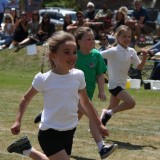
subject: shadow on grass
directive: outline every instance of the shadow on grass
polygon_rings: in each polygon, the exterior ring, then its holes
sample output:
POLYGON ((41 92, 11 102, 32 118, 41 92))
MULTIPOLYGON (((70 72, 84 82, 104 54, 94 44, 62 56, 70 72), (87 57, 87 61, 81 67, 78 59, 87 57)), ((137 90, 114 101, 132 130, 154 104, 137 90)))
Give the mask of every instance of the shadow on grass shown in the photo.
POLYGON ((97 160, 95 159, 88 158, 76 156, 71 156, 71 158, 78 160, 97 160))
POLYGON ((124 148, 130 150, 140 150, 146 147, 149 147, 156 150, 157 148, 158 150, 158 148, 151 145, 137 145, 126 142, 123 142, 110 140, 110 142, 118 144, 119 148, 124 148))

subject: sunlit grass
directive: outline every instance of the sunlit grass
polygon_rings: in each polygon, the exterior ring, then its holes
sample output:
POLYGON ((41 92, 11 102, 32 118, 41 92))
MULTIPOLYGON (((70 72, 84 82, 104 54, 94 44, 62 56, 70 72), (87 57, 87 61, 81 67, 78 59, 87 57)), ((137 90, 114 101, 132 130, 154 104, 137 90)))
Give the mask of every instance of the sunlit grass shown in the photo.
MULTIPOLYGON (((42 54, 43 50, 39 49, 38 55, 33 56, 26 56, 26 52, 24 48, 17 53, 13 53, 8 52, 0 54, 0 62, 1 60, 0 69, 0 125, 0 160, 27 160, 31 159, 17 154, 12 154, 8 153, 6 149, 8 145, 17 139, 25 135, 30 139, 33 146, 39 150, 41 150, 38 143, 37 139, 38 125, 33 124, 33 120, 37 113, 39 113, 42 109, 42 96, 38 95, 33 99, 26 112, 23 119, 21 133, 17 136, 11 135, 10 128, 13 123, 14 122, 19 102, 21 97, 30 86, 33 78, 35 74, 41 70, 42 54)), ((114 115, 108 123, 107 127, 109 130, 110 136, 105 138, 105 143, 116 143, 119 145, 119 149, 110 156, 107 160, 158 160, 160 156, 160 117, 159 119, 160 111, 160 91, 144 90, 142 85, 140 90, 132 89, 127 90, 136 100, 136 107, 132 110, 127 111, 118 113, 114 115)), ((85 160, 96 160, 100 159, 96 145, 93 138, 88 130, 88 119, 84 116, 80 121, 80 122, 75 135, 73 147, 72 158, 70 159, 85 160)), ((100 115, 102 108, 107 107, 109 100, 109 93, 107 90, 107 84, 106 86, 106 91, 108 99, 107 102, 100 102, 97 96, 97 88, 96 90, 93 102, 98 111, 100 115)))

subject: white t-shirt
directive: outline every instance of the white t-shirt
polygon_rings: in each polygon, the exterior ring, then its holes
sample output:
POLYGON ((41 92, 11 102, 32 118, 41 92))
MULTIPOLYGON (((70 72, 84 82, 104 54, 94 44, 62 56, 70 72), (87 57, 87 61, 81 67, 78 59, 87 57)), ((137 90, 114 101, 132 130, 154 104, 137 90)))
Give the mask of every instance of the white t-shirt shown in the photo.
POLYGON ((45 130, 50 128, 61 131, 70 130, 74 128, 78 125, 78 113, 77 115, 79 99, 78 91, 83 89, 87 86, 86 85, 84 77, 84 73, 80 70, 76 69, 72 69, 68 74, 64 75, 60 75, 56 74, 51 71, 49 71, 43 74, 42 73, 38 73, 35 77, 32 83, 32 85, 37 91, 42 92, 44 99, 44 108, 42 113, 41 122, 39 126, 40 130, 45 130))
POLYGON ((127 78, 129 69, 131 64, 133 64, 134 68, 138 68, 137 67, 141 62, 141 61, 137 55, 136 51, 132 48, 128 47, 127 49, 123 48, 122 46, 118 44, 116 47, 113 47, 99 53, 103 54, 102 55, 104 59, 105 57, 108 61, 108 65, 109 81, 109 89, 113 89, 117 87, 117 86, 121 86, 124 89, 126 85, 127 78))
MULTIPOLYGON (((13 29, 12 33, 8 33, 7 31, 5 32, 3 31, 5 36, 10 36, 8 37, 13 36, 14 31, 13 29)), ((13 28, 13 24, 9 23, 7 25, 7 29, 10 30, 11 28, 12 26, 13 28)))

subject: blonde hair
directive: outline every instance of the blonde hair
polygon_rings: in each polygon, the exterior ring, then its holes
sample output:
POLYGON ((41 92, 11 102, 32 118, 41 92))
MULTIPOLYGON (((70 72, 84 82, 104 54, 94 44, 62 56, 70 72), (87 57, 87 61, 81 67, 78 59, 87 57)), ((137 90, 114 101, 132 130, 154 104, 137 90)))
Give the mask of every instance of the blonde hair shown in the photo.
POLYGON ((128 12, 128 8, 125 6, 121 6, 119 9, 119 10, 124 12, 126 15, 128 12))
POLYGON ((122 32, 124 32, 128 31, 132 32, 131 28, 125 25, 122 25, 118 27, 115 34, 117 38, 119 36, 120 36, 122 32))
POLYGON ((7 13, 6 15, 5 13, 4 19, 6 19, 6 18, 10 20, 10 23, 14 24, 13 16, 11 14, 7 13))

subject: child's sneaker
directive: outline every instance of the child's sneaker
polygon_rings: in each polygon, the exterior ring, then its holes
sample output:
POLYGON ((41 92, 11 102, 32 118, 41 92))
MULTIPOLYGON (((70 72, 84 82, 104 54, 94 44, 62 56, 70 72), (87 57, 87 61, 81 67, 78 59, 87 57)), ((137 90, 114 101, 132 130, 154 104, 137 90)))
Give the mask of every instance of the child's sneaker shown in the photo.
POLYGON ((115 151, 118 147, 118 145, 117 144, 112 144, 110 147, 106 146, 105 144, 99 152, 101 159, 105 159, 106 158, 115 151))
POLYGON ((32 147, 29 140, 28 139, 26 135, 25 137, 23 137, 20 139, 16 141, 10 145, 8 146, 7 151, 10 153, 15 152, 16 153, 23 154, 23 151, 26 150, 30 149, 32 147))
POLYGON ((106 126, 106 124, 111 117, 112 116, 108 114, 106 109, 103 109, 100 117, 101 121, 104 126, 106 126))
POLYGON ((39 112, 41 113, 37 113, 39 114, 35 117, 34 122, 36 124, 40 122, 41 120, 42 112, 39 112))

